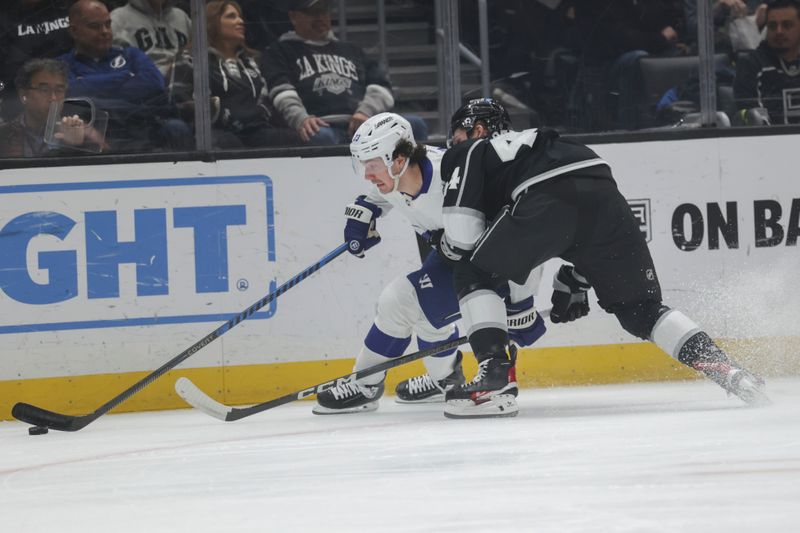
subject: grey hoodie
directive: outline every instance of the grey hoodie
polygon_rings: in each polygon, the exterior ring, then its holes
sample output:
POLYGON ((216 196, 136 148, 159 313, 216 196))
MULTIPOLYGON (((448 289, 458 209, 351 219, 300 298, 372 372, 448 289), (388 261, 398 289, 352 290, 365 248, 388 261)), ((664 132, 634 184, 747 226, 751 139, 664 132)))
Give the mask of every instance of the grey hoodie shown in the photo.
POLYGON ((180 50, 186 46, 191 36, 191 19, 182 9, 173 6, 174 0, 169 0, 161 12, 154 11, 148 0, 129 0, 127 4, 111 11, 112 31, 115 45, 136 47, 145 52, 168 80, 173 63, 180 50))

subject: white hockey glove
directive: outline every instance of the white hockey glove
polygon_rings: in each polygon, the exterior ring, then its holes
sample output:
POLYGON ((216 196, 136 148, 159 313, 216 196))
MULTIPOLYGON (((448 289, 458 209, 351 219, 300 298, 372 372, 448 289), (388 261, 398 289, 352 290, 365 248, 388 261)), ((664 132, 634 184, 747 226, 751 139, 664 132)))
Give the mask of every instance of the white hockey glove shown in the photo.
POLYGON ((505 299, 507 318, 507 324, 509 339, 513 342, 520 346, 530 346, 545 333, 546 327, 543 320, 534 307, 534 298, 531 296, 519 302, 511 303, 510 298, 505 299))
POLYGON ((570 322, 587 315, 589 311, 587 292, 591 287, 585 277, 578 272, 572 265, 562 265, 554 277, 553 284, 554 291, 551 298, 552 306, 550 318, 553 323, 570 322))
POLYGON ((377 206, 367 201, 363 195, 357 198, 354 203, 347 205, 345 211, 345 215, 347 219, 344 231, 344 242, 348 244, 348 251, 352 254, 360 258, 364 258, 364 252, 380 242, 381 238, 379 234, 376 230, 376 219, 381 215, 381 209, 377 206))

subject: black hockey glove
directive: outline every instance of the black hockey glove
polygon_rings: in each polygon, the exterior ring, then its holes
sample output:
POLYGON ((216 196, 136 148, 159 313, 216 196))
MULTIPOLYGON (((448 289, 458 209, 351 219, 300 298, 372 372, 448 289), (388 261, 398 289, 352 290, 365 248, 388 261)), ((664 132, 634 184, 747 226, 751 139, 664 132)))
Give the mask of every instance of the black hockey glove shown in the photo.
POLYGON ((553 323, 569 322, 585 316, 589 313, 589 306, 587 292, 591 287, 585 277, 578 272, 572 265, 562 265, 554 277, 553 284, 554 291, 551 298, 552 306, 550 317, 553 323))
POLYGON ((377 206, 367 201, 365 196, 361 195, 355 201, 355 202, 346 206, 345 215, 347 219, 344 231, 344 240, 348 245, 348 251, 352 254, 360 258, 364 258, 364 252, 380 242, 381 238, 379 234, 376 230, 376 219, 381 215, 381 209, 377 206))

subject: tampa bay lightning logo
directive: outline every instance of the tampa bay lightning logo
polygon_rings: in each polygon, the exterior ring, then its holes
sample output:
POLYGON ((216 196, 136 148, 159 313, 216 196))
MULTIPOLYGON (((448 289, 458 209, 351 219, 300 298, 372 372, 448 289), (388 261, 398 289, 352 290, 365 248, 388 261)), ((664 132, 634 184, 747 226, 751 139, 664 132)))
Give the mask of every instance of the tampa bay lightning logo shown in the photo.
POLYGON ((118 56, 111 60, 110 65, 112 68, 117 69, 124 67, 126 64, 126 60, 122 55, 118 55, 118 56))

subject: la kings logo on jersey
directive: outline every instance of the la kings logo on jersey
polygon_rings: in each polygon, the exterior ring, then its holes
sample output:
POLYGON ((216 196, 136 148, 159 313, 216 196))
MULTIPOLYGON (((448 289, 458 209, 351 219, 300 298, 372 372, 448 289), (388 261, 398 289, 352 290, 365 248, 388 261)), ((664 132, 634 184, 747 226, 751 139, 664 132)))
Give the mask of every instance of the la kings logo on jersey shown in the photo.
POLYGON ((46 35, 53 32, 65 29, 69 27, 69 17, 61 17, 53 20, 46 21, 31 25, 27 24, 19 24, 17 27, 17 36, 22 37, 28 35, 33 35, 42 34, 46 35))
POLYGON ((336 54, 311 54, 311 56, 306 56, 295 59, 299 71, 298 82, 315 76, 319 76, 314 80, 313 91, 321 95, 325 91, 338 95, 350 90, 354 81, 359 81, 357 65, 347 58, 336 54))
POLYGON ((325 74, 315 80, 314 84, 313 91, 320 95, 325 91, 338 95, 348 91, 352 85, 352 80, 344 78, 335 74, 325 74))

